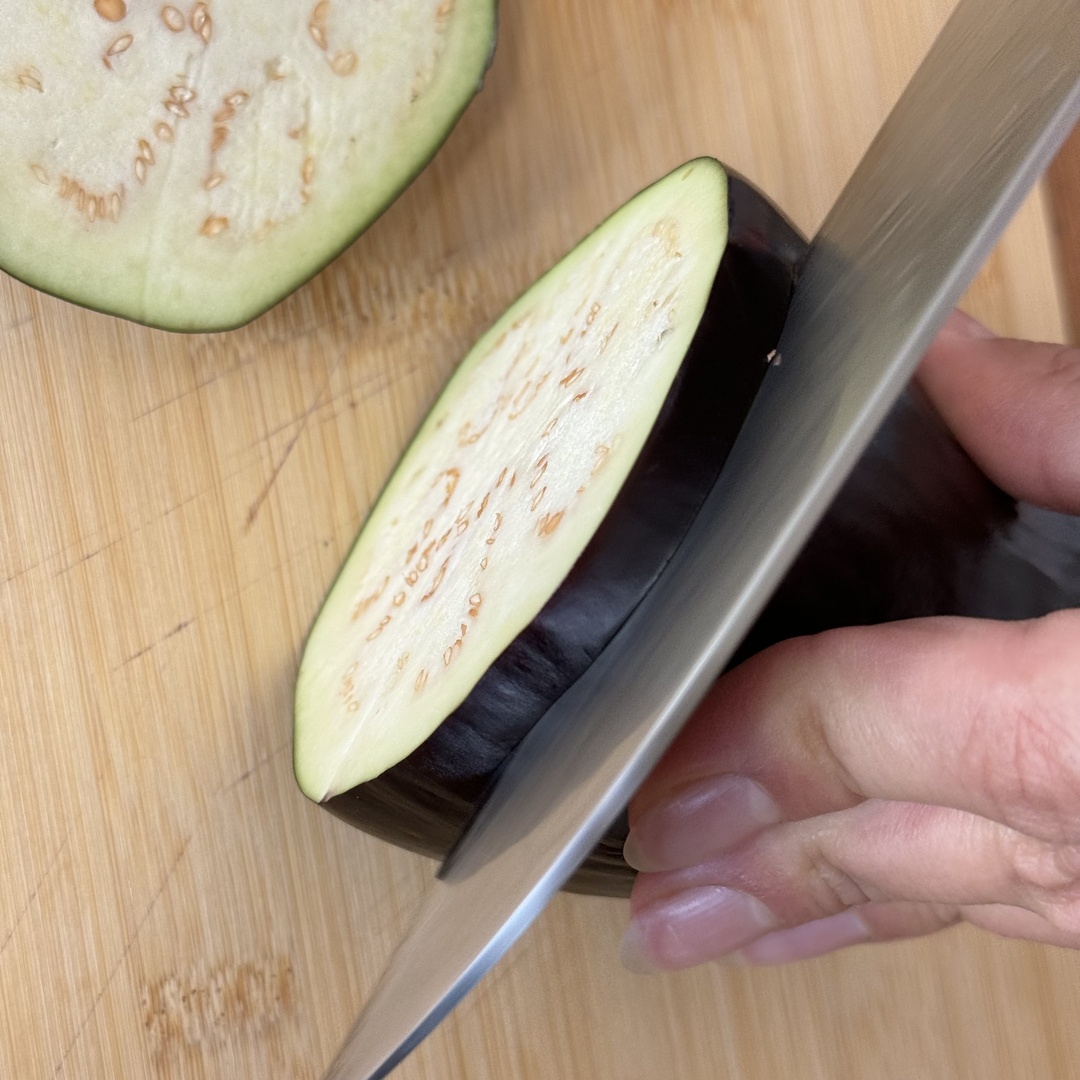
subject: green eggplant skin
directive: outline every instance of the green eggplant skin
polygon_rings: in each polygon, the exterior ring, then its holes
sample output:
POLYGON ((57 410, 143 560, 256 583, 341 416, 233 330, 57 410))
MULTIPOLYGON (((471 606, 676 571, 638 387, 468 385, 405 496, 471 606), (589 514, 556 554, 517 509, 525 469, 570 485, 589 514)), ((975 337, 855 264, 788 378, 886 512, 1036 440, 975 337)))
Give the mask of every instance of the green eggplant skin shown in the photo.
MULTIPOLYGON (((618 497, 570 573, 532 623, 511 642, 459 706, 412 754, 380 775, 324 802, 330 812, 374 835, 435 858, 442 858, 459 836, 503 762, 549 707, 589 667, 662 573, 715 482, 765 375, 785 320, 794 282, 807 247, 783 215, 745 180, 728 172, 729 236, 704 313, 659 416, 618 497)), ((610 879, 621 885, 626 873, 620 843, 614 880, 611 855, 602 847, 579 873, 573 887, 599 892, 610 879)))

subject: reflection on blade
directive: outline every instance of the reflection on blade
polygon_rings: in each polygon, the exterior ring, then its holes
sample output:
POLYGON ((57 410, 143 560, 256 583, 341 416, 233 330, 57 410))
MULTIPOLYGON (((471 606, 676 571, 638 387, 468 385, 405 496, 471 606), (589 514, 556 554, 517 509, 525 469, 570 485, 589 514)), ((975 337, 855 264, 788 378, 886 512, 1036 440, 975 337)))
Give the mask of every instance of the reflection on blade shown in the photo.
POLYGON ((553 706, 515 754, 486 804, 445 866, 419 917, 329 1072, 326 1080, 369 1080, 386 1075, 477 981, 533 919, 599 839, 737 647, 999 234, 1080 114, 1080 57, 1075 0, 963 0, 816 237, 780 346, 781 364, 769 376, 717 486, 663 580, 583 678, 553 706))

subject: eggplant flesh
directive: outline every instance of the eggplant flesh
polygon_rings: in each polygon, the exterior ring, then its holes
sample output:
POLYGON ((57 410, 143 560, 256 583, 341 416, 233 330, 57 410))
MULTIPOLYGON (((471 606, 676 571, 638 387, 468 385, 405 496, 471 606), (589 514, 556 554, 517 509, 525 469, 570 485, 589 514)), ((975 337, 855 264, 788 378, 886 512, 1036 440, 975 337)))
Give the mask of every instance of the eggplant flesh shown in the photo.
POLYGON ((174 331, 224 330, 249 321, 316 273, 371 223, 429 160, 479 87, 494 44, 496 0, 307 0, 299 5, 278 0, 189 0, 140 5, 127 0, 87 0, 71 3, 8 4, 0 47, 0 198, 0 268, 30 285, 82 305, 174 331))
MULTIPOLYGON (((311 631, 296 685, 295 757, 297 779, 307 795, 321 801, 372 779, 410 754, 455 711, 515 638, 525 633, 582 554, 625 481, 676 377, 707 302, 726 239, 726 178, 716 162, 695 161, 658 182, 616 212, 510 306, 470 350, 435 403, 378 499, 311 631)), ((530 649, 487 721, 499 727, 521 708, 532 687, 516 685, 522 676, 550 692, 566 665, 590 661, 556 636, 551 650, 530 649)), ((593 620, 599 595, 576 610, 584 632, 593 620)))
MULTIPOLYGON (((687 165, 727 178, 717 195, 727 241, 708 275, 704 299, 675 358, 677 370, 650 430, 615 497, 561 583, 553 582, 543 606, 495 654, 466 694, 410 753, 377 774, 327 798, 317 785, 300 783, 332 812, 374 835, 433 857, 442 857, 456 840, 508 755, 549 707, 585 671, 660 576, 711 489, 769 367, 768 360, 778 340, 805 245, 785 218, 749 184, 707 160, 687 165)), ((598 892, 623 891, 627 869, 603 845, 576 876, 573 887, 598 892)), ((298 740, 309 713, 314 724, 318 710, 302 673, 297 692, 298 740)), ((637 197, 640 206, 662 207, 678 178, 678 172, 637 197)), ((305 653, 304 664, 325 663, 327 649, 317 637, 321 614, 305 653)), ((621 291, 631 291, 636 305, 648 309, 655 297, 632 276, 621 291)), ((564 263, 547 274, 547 281, 562 287, 564 263)), ((605 234, 606 224, 574 252, 605 234)), ((412 446, 422 445, 430 417, 412 446)), ((298 777, 303 774, 301 745, 298 741, 298 777)), ((683 248, 702 238, 687 235, 683 248)), ((426 632, 418 622, 414 638, 426 632)), ((591 453, 594 439, 581 444, 591 453)))

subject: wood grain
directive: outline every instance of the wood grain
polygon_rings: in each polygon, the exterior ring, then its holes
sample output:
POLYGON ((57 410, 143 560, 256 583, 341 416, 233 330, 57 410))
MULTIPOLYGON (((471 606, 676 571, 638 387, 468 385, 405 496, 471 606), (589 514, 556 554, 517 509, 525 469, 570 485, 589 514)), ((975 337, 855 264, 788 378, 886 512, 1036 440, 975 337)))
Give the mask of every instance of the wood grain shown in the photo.
MULTIPOLYGON (((500 45, 485 87, 433 164, 374 227, 318 278, 250 327, 221 336, 175 337, 93 314, 0 279, 0 675, 5 722, 0 727, 0 1076, 13 1078, 316 1079, 327 1065, 431 878, 432 865, 351 831, 302 798, 290 774, 290 698, 300 645, 315 611, 386 472, 459 355, 511 298, 620 201, 687 157, 715 153, 770 192, 806 231, 815 228, 949 11, 949 0, 588 0, 502 0, 500 45)), ((1073 955, 956 931, 925 942, 859 951, 781 971, 708 970, 649 980, 623 973, 613 957, 626 906, 586 897, 560 897, 496 971, 400 1070, 402 1080, 735 1078, 1040 1080, 1080 1075, 1080 961, 1073 955)), ((1055 338, 1065 333, 1046 199, 1040 190, 1028 202, 968 296, 968 308, 1002 331, 1055 338)))
POLYGON ((1069 138, 1048 171, 1046 182, 1052 209, 1052 218, 1057 249, 1064 306, 1068 322, 1069 338, 1075 344, 1080 344, 1080 126, 1069 138))

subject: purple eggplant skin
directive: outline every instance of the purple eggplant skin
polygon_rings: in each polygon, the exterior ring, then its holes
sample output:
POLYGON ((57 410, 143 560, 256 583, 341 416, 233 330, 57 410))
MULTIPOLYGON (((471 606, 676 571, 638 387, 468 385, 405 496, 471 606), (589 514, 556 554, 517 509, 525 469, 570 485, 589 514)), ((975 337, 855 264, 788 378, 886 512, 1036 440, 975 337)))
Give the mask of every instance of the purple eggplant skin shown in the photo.
POLYGON ((1013 500, 990 481, 960 447, 917 384, 912 384, 895 406, 734 658, 733 665, 776 641, 840 626, 867 625, 915 617, 949 615, 996 619, 1028 619, 1080 604, 1080 519, 1013 500))
MULTIPOLYGON (((510 643, 461 704, 418 749, 383 774, 323 803, 331 812, 371 834, 431 857, 442 859, 457 840, 507 757, 555 700, 583 674, 655 583, 686 533, 715 482, 769 367, 768 358, 777 344, 807 245, 797 231, 763 195, 740 177, 728 172, 729 236, 702 319, 655 424, 619 495, 571 572, 530 625, 510 643)), ((625 892, 629 881, 617 825, 611 839, 581 868, 571 887, 585 892, 625 892)))

